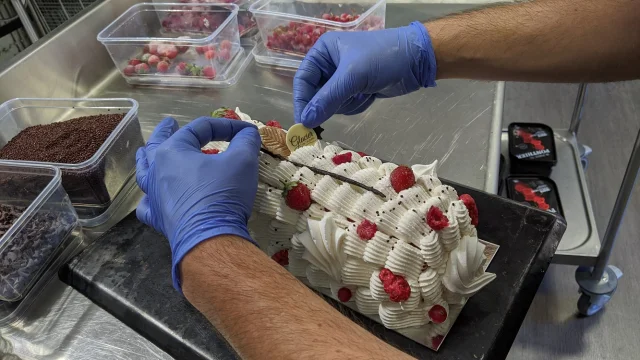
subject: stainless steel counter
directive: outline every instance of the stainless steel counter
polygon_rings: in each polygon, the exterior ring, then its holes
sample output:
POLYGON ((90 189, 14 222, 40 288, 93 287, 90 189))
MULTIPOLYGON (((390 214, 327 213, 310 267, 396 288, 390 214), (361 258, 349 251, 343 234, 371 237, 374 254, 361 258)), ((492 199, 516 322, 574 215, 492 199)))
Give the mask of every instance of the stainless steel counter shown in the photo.
MULTIPOLYGON (((285 127, 292 124, 292 72, 261 67, 254 63, 250 65, 236 86, 219 90, 169 89, 129 87, 117 72, 107 52, 96 40, 97 33, 136 1, 108 0, 91 7, 72 23, 42 39, 0 73, 0 101, 18 97, 132 97, 140 103, 140 120, 146 137, 162 118, 173 115, 182 125, 220 106, 238 106, 245 112, 260 120, 278 119, 285 127)), ((451 80, 439 81, 436 89, 426 89, 400 98, 379 100, 364 113, 354 117, 336 116, 325 124, 324 138, 343 142, 361 151, 399 163, 423 163, 438 159, 440 163, 438 174, 459 183, 495 193, 497 189, 500 134, 504 88, 503 83, 451 80)), ((26 359, 148 359, 169 358, 166 354, 55 278, 34 303, 25 319, 0 330, 3 336, 11 343, 16 354, 26 359)), ((403 25, 415 19, 424 19, 479 5, 425 4, 389 4, 387 10, 388 27, 403 25)), ((92 236, 99 234, 99 230, 88 232, 92 236)))

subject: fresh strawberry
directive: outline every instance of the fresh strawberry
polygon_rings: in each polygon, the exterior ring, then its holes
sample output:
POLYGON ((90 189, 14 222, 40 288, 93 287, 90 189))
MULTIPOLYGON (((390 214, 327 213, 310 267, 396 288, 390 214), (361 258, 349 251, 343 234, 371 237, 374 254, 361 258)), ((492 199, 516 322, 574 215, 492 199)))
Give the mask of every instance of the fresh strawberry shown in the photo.
POLYGON ((173 46, 171 48, 166 51, 164 55, 170 59, 174 59, 178 55, 179 51, 178 51, 177 47, 173 46))
POLYGON ((165 73, 168 71, 169 67, 169 63, 165 61, 160 61, 157 65, 157 71, 161 73, 165 73))
POLYGON ((439 208, 435 206, 431 206, 427 213, 427 218, 426 222, 432 229, 438 231, 446 228, 449 224, 448 218, 445 216, 439 208))
POLYGON ((220 49, 219 53, 218 54, 218 59, 221 61, 227 61, 231 58, 231 54, 229 49, 220 49))
POLYGON ((443 340, 444 340, 444 336, 442 335, 439 335, 432 337, 432 349, 433 349, 437 350, 440 346, 443 340))
POLYGON ((214 79, 216 75, 216 73, 215 69, 211 66, 205 66, 202 70, 202 75, 208 79, 214 79))
POLYGON ((184 62, 181 62, 177 64, 176 68, 176 72, 180 74, 181 75, 188 75, 189 69, 188 64, 184 62))
POLYGON ((352 295, 352 294, 351 290, 345 287, 343 287, 338 290, 338 295, 337 293, 338 299, 342 302, 347 302, 351 299, 352 295))
POLYGON ((357 226, 357 230, 356 231, 360 239, 367 241, 371 239, 375 236, 375 234, 377 231, 377 225, 374 223, 370 221, 365 219, 357 226))
POLYGON ((468 194, 463 194, 459 196, 459 199, 463 201, 464 205, 468 208, 469 215, 471 218, 471 224, 475 226, 477 226, 478 225, 479 217, 478 209, 475 200, 468 194))
POLYGON ((368 156, 366 153, 359 151, 356 153, 358 154, 362 157, 368 156))
POLYGON ((282 129, 282 127, 280 123, 278 121, 274 120, 270 120, 264 125, 274 127, 282 129))
POLYGON ((207 154, 218 154, 220 151, 217 149, 201 149, 202 153, 207 154))
POLYGON ((396 168, 391 172, 390 177, 390 182, 395 191, 398 193, 411 187, 415 184, 415 176, 412 170, 408 166, 401 165, 396 168))
POLYGON ((352 153, 350 152, 345 152, 347 153, 339 154, 335 155, 332 159, 333 163, 337 165, 344 164, 342 163, 347 163, 352 161, 352 153))
POLYGON ((216 54, 217 53, 213 50, 207 50, 204 54, 205 58, 209 60, 213 60, 215 58, 216 54))
POLYGON ((141 60, 136 58, 137 59, 131 59, 128 61, 128 65, 130 65, 134 66, 141 63, 142 62, 141 60))
POLYGON ((208 49, 208 47, 206 46, 197 46, 195 49, 198 54, 203 55, 208 49))
POLYGON ((153 55, 150 54, 144 54, 140 56, 141 63, 147 63, 149 58, 153 55))
POLYGON ((158 51, 158 45, 155 43, 153 43, 148 45, 148 53, 153 55, 157 55, 158 51))
POLYGON ((447 312, 445 308, 443 306, 436 304, 428 311, 429 317, 431 321, 437 324, 443 323, 447 318, 447 312))
POLYGON ((224 118, 236 120, 241 120, 239 116, 231 109, 225 107, 221 107, 211 113, 211 116, 215 118, 224 118))
POLYGON ((131 65, 129 65, 124 68, 123 72, 125 76, 130 76, 134 75, 136 71, 135 66, 131 65))
POLYGON ((285 183, 285 188, 283 192, 283 196, 287 205, 294 210, 303 211, 307 210, 311 204, 311 192, 305 184, 296 182, 285 183))
POLYGON ((220 48, 222 49, 231 50, 232 46, 232 43, 228 40, 223 40, 220 44, 220 48))
POLYGON ((282 266, 286 266, 289 264, 288 251, 289 250, 285 249, 279 251, 273 255, 272 254, 272 259, 282 266))
POLYGON ((148 58, 147 62, 149 66, 153 67, 157 65, 160 61, 160 57, 159 57, 156 55, 152 55, 148 58))
POLYGON ((149 72, 149 66, 145 63, 140 63, 134 67, 136 73, 139 74, 145 74, 149 72))

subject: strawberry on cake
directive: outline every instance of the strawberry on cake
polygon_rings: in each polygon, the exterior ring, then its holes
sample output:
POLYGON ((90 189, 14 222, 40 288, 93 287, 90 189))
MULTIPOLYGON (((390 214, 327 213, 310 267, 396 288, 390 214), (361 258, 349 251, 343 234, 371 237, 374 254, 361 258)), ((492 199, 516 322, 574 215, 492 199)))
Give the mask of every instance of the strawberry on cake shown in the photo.
MULTIPOLYGON (((442 184, 436 174, 437 161, 427 165, 399 166, 365 154, 342 149, 338 146, 316 144, 299 148, 286 156, 277 140, 284 137, 274 131, 286 132, 273 122, 264 125, 236 109, 239 120, 251 122, 268 131, 263 133, 263 147, 269 151, 260 154, 258 189, 249 228, 253 237, 272 258, 308 284, 333 295, 336 299, 381 322, 385 327, 397 330, 413 329, 425 337, 422 342, 437 348, 448 331, 465 301, 495 279, 496 275, 484 271, 485 247, 477 238, 478 211, 474 199, 468 194, 458 194, 453 187, 442 184)), ((203 149, 212 156, 227 149, 225 142, 214 142, 203 149)))

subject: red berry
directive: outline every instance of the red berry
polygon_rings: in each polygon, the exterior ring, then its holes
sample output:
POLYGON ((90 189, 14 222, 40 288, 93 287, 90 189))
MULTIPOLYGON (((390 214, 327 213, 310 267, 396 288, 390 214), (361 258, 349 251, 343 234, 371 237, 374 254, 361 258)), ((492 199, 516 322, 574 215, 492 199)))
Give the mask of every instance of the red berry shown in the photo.
POLYGON ((477 206, 475 201, 470 195, 466 194, 459 195, 459 199, 463 201, 468 210, 472 225, 477 226, 479 221, 479 214, 477 206))
POLYGON ((123 72, 125 76, 130 76, 134 75, 136 71, 135 66, 131 65, 129 65, 124 68, 123 72))
POLYGON ((201 149, 202 153, 207 154, 218 154, 220 151, 217 149, 201 149))
POLYGON ((295 210, 301 211, 305 211, 310 207, 311 203, 311 192, 305 184, 301 183, 294 182, 286 185, 285 189, 283 193, 285 199, 285 203, 291 208, 295 210))
POLYGON ((165 61, 160 61, 157 65, 157 71, 161 73, 165 73, 168 71, 169 67, 169 63, 165 61))
POLYGON ((176 72, 177 72, 182 75, 187 75, 188 73, 188 67, 186 63, 185 62, 181 62, 177 64, 176 68, 176 72))
POLYGON ((223 61, 227 61, 229 60, 231 56, 230 51, 229 49, 221 49, 218 55, 218 58, 223 61))
POLYGON ((384 269, 381 269, 379 274, 379 278, 383 284, 388 282, 393 281, 394 276, 395 276, 392 271, 386 268, 382 268, 384 269))
POLYGON ((152 44, 148 45, 148 53, 153 54, 151 55, 155 55, 157 54, 157 50, 158 48, 157 44, 152 44))
POLYGON ((225 107, 221 107, 221 108, 215 110, 211 113, 211 117, 218 118, 223 118, 235 120, 241 120, 240 118, 234 110, 225 107))
POLYGON ((352 161, 352 153, 350 152, 345 152, 347 153, 339 154, 335 155, 332 159, 333 163, 337 165, 344 164, 342 163, 347 163, 352 161))
POLYGON ((395 302, 404 302, 409 298, 411 293, 411 289, 407 281, 403 277, 399 275, 395 275, 392 281, 385 282, 384 287, 385 292, 389 295, 390 301, 395 302))
POLYGON ((427 213, 427 224, 434 230, 438 231, 446 228, 449 224, 448 218, 445 216, 439 208, 435 206, 431 206, 427 213))
POLYGON ((231 50, 232 46, 232 43, 228 40, 223 40, 220 44, 220 48, 222 49, 231 50))
POLYGON ((437 304, 432 307, 431 308, 428 313, 431 320, 433 322, 437 324, 443 323, 447 318, 447 312, 445 308, 442 306, 437 304))
POLYGON ((408 166, 401 165, 396 168, 391 172, 390 177, 390 182, 395 191, 398 193, 413 186, 415 183, 415 176, 412 170, 408 166))
POLYGON ((138 74, 145 74, 149 72, 149 66, 145 63, 141 63, 135 66, 135 72, 138 74))
POLYGON ((201 55, 205 53, 208 49, 207 46, 197 46, 195 49, 197 53, 201 55))
POLYGON ((160 61, 160 58, 156 55, 151 55, 148 59, 147 61, 148 65, 153 67, 157 65, 160 61))
POLYGON ((272 259, 282 266, 287 266, 289 263, 288 255, 288 251, 289 250, 285 249, 279 251, 273 255, 272 254, 272 259))
POLYGON ((215 69, 211 66, 205 66, 202 71, 203 76, 207 78, 208 79, 214 79, 216 75, 216 73, 215 69))
POLYGON ((338 299, 342 302, 347 302, 351 299, 352 295, 352 294, 351 290, 345 287, 343 287, 338 290, 338 299))
POLYGON ((278 121, 274 120, 270 120, 264 125, 274 127, 282 129, 282 127, 280 123, 278 121))
POLYGON ((213 50, 207 50, 204 54, 205 58, 209 60, 211 60, 215 58, 216 54, 217 53, 213 50))
POLYGON ((331 19, 331 15, 327 13, 326 13, 322 15, 322 19, 326 20, 330 20, 331 19))
POLYGON ((142 61, 138 59, 132 59, 128 61, 128 64, 134 66, 141 63, 142 61))
POLYGON ((360 238, 361 239, 367 241, 371 239, 375 236, 375 234, 377 231, 377 225, 374 223, 370 221, 365 219, 357 226, 357 233, 360 238))
POLYGON ((436 350, 440 347, 441 344, 444 339, 444 336, 442 335, 437 335, 432 338, 432 348, 436 350))
POLYGON ((366 153, 359 151, 356 153, 359 154, 361 157, 368 156, 366 153))

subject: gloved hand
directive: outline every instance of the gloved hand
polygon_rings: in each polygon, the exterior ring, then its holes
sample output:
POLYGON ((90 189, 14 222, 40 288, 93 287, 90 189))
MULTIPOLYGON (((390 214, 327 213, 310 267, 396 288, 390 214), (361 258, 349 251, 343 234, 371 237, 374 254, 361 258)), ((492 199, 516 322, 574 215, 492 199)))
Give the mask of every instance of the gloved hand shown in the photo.
POLYGON ((364 111, 376 98, 394 97, 412 92, 422 87, 435 87, 436 61, 430 37, 424 25, 417 21, 405 27, 376 31, 354 32, 329 32, 321 36, 303 60, 294 78, 294 117, 296 123, 301 123, 309 129, 320 125, 335 113, 351 115, 364 111))
POLYGON ((250 237, 247 226, 257 190, 258 176, 258 159, 261 139, 255 126, 247 122, 201 117, 178 130, 178 123, 172 118, 166 118, 156 127, 146 146, 138 149, 136 156, 137 163, 136 168, 137 183, 145 194, 137 209, 137 216, 139 220, 164 234, 169 240, 172 253, 172 274, 174 287, 181 291, 179 265, 184 256, 200 242, 219 235, 235 235, 255 243, 250 237), (213 140, 231 142, 226 151, 214 155, 202 154, 201 147, 213 140))

